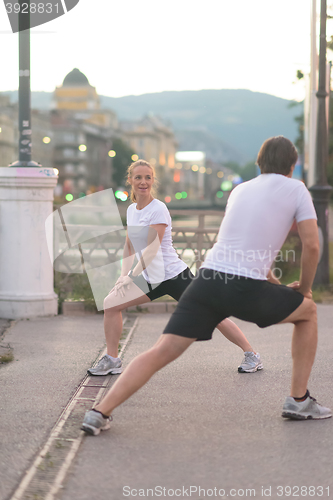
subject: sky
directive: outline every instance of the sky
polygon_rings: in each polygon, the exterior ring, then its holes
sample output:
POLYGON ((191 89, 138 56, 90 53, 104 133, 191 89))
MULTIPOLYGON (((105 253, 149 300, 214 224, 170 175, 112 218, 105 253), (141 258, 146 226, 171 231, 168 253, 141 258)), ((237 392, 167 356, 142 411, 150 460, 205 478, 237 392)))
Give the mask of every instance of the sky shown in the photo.
MULTIPOLYGON (((31 87, 33 91, 52 91, 61 84, 66 74, 76 67, 84 73, 100 95, 115 97, 173 90, 228 89, 247 89, 288 99, 303 100, 305 95, 304 81, 295 82, 298 68, 308 74, 310 67, 310 0, 90 0, 80 0, 77 6, 64 15, 46 24, 31 30, 31 87)), ((4 3, 0 2, 0 20, 1 68, 0 91, 18 89, 18 34, 12 34, 4 3)), ((328 34, 333 31, 333 19, 328 24, 328 34)))

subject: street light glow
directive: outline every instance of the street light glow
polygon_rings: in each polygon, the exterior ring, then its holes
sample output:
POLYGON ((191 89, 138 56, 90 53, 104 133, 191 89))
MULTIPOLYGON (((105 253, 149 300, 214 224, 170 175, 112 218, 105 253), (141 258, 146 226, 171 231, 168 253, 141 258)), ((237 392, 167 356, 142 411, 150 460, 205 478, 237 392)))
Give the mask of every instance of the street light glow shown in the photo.
POLYGON ((110 150, 108 153, 109 157, 113 158, 114 157, 116 156, 116 152, 114 150, 110 150))
POLYGON ((87 150, 87 146, 84 144, 80 144, 82 145, 79 145, 78 149, 82 152, 85 152, 87 150))
POLYGON ((51 138, 47 136, 46 135, 43 139, 43 141, 45 144, 49 144, 51 142, 51 138))

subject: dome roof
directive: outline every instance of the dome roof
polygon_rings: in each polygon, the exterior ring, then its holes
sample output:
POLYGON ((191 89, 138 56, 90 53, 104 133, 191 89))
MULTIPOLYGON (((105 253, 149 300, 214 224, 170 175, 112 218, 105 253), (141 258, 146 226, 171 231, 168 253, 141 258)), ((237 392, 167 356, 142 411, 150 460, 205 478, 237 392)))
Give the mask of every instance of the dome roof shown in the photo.
POLYGON ((66 75, 63 82, 63 86, 85 86, 90 85, 88 80, 86 76, 78 69, 74 68, 71 72, 66 75))

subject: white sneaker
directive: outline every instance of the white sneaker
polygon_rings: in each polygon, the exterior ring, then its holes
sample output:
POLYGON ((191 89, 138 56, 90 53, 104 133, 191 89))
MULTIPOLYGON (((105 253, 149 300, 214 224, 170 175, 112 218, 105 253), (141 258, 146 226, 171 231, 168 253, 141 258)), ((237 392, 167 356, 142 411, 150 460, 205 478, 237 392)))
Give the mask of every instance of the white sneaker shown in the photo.
POLYGON ((100 376, 104 376, 110 374, 118 374, 122 373, 122 363, 119 357, 112 360, 107 354, 101 358, 96 366, 91 368, 87 370, 90 375, 100 376))
POLYGON ((112 416, 105 419, 101 413, 93 410, 90 410, 86 412, 83 423, 82 422, 81 430, 85 431, 88 434, 95 436, 99 434, 101 430, 107 430, 110 428, 110 424, 112 420, 112 416))
POLYGON ((330 409, 323 406, 316 402, 316 399, 312 398, 308 392, 308 397, 304 401, 298 402, 292 397, 286 397, 283 407, 282 417, 292 419, 298 420, 313 419, 323 419, 332 417, 332 413, 330 409))
POLYGON ((253 352, 244 352, 244 358, 241 364, 238 368, 238 372, 243 373, 252 373, 263 369, 263 365, 261 361, 260 354, 258 353, 254 354, 253 352))

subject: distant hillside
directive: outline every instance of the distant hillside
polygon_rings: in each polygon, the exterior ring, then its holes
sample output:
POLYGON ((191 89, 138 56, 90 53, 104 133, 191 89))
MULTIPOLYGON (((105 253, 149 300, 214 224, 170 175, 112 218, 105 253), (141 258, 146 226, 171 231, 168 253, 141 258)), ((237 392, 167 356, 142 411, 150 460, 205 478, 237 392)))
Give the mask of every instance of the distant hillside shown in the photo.
MULTIPOLYGON (((120 119, 138 119, 149 113, 156 114, 169 121, 174 128, 179 145, 180 150, 195 149, 204 150, 210 158, 216 161, 225 161, 232 160, 244 163, 255 158, 261 144, 268 137, 276 135, 283 135, 294 141, 297 135, 297 126, 293 118, 302 112, 302 104, 289 109, 290 101, 266 94, 244 90, 223 90, 173 91, 116 98, 101 96, 101 106, 115 111, 120 119)), ((47 109, 50 104, 52 94, 43 92, 32 92, 32 106, 41 109, 47 109)), ((12 98, 17 100, 17 92, 12 92, 12 98)))

